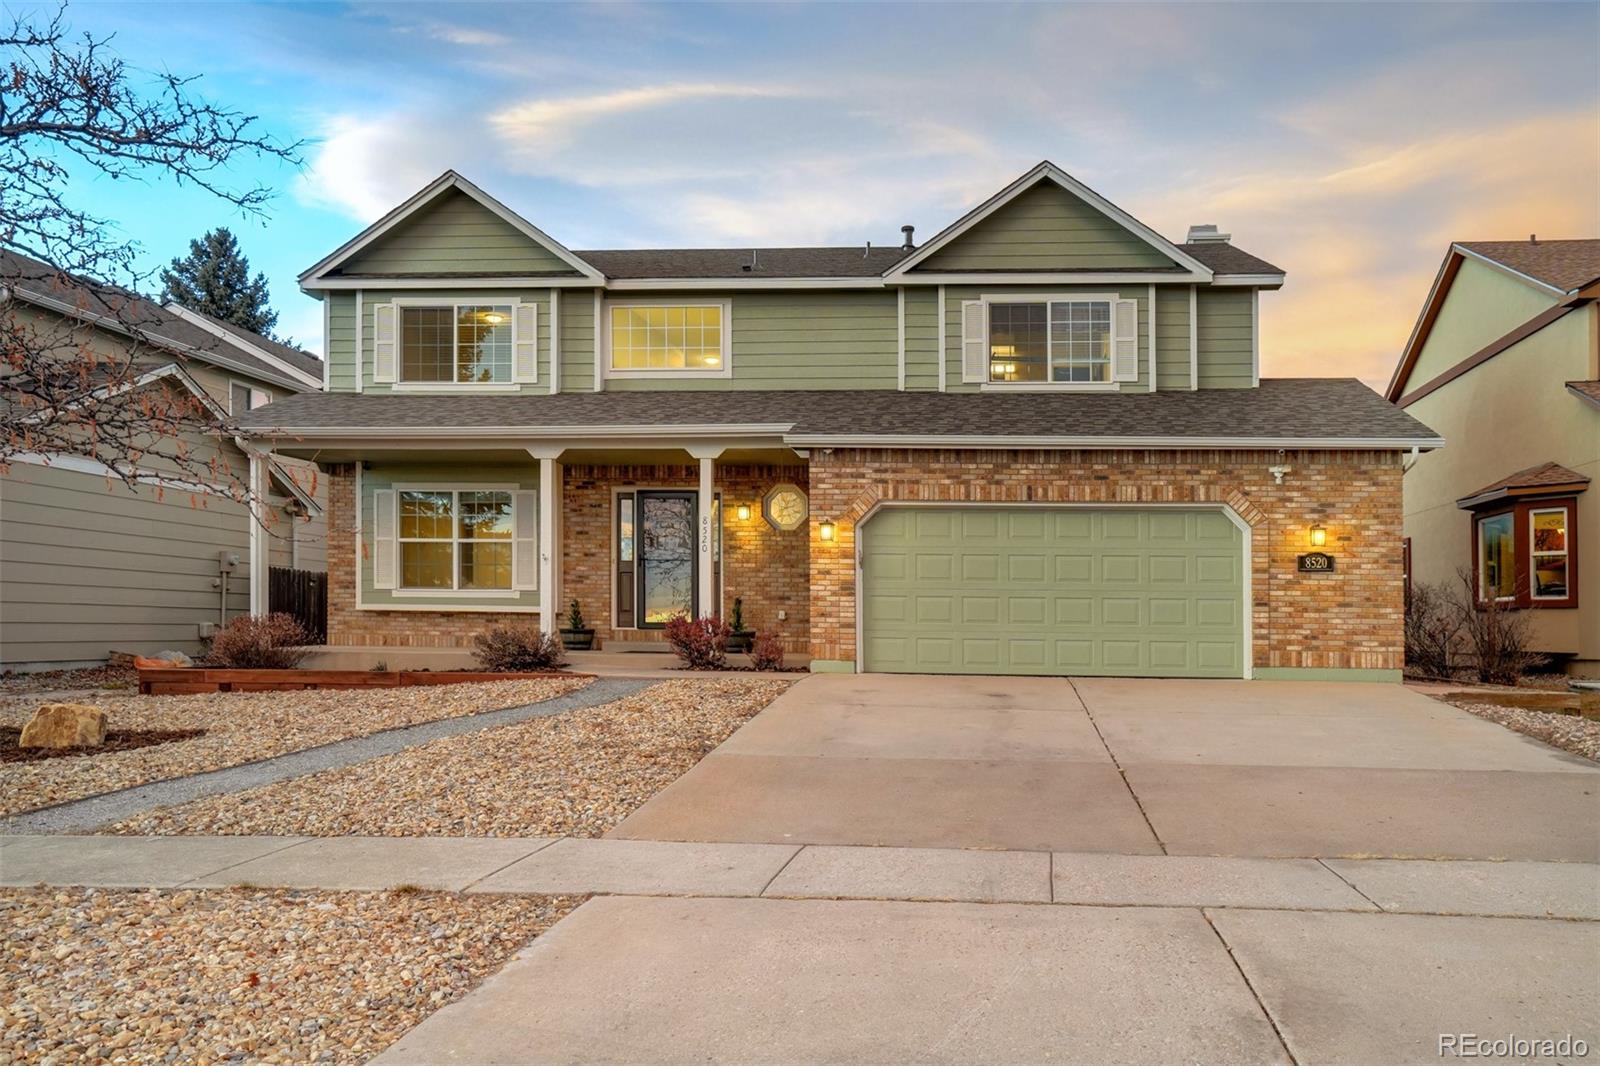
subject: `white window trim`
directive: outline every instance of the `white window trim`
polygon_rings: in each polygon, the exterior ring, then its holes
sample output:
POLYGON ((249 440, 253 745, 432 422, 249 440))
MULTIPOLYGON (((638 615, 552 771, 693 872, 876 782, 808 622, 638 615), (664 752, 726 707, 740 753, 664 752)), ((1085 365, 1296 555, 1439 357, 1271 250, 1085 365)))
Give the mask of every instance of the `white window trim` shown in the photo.
MULTIPOLYGON (((1512 562, 1514 568, 1516 559, 1516 541, 1515 510, 1479 516, 1474 517, 1475 564, 1477 576, 1477 594, 1480 602, 1486 602, 1491 598, 1485 593, 1488 587, 1484 549, 1483 530, 1484 523, 1490 520, 1503 517, 1511 520, 1512 549, 1512 562)), ((1513 592, 1509 595, 1502 595, 1493 597, 1498 603, 1515 602, 1517 598, 1515 588, 1516 575, 1513 569, 1513 592)))
POLYGON ((508 483, 463 484, 459 483, 437 484, 396 483, 388 486, 395 493, 396 521, 395 529, 396 571, 396 587, 391 591, 393 595, 409 597, 475 597, 509 599, 519 598, 522 591, 514 588, 515 576, 513 567, 513 587, 506 589, 470 589, 460 587, 460 557, 458 549, 462 539, 455 524, 459 510, 459 494, 465 492, 505 492, 512 495, 511 537, 504 541, 515 552, 517 533, 515 518, 515 492, 524 491, 519 485, 508 483), (447 543, 443 538, 403 538, 400 534, 399 518, 400 494, 406 492, 452 493, 451 521, 454 534, 448 542, 452 545, 452 587, 445 589, 419 589, 402 585, 403 561, 401 546, 405 543, 447 543))
MULTIPOLYGON (((985 329, 991 329, 988 307, 997 303, 1044 303, 1047 307, 1047 365, 1051 361, 1048 322, 1049 316, 1048 305, 1054 302, 1104 302, 1109 304, 1111 316, 1115 317, 1117 301, 1123 298, 1117 293, 1016 293, 984 294, 979 298, 985 305, 985 329)), ((1043 391, 1114 392, 1120 390, 1122 382, 1108 380, 1104 382, 1004 382, 986 381, 980 384, 980 391, 1043 391)), ((1113 374, 1113 357, 1107 361, 1107 375, 1113 374)), ((991 361, 986 358, 986 369, 991 361)), ((986 344, 991 333, 984 338, 986 344)))
POLYGON ((1574 510, 1566 505, 1530 508, 1528 522, 1529 590, 1530 600, 1537 602, 1566 601, 1572 598, 1573 592, 1570 585, 1571 573, 1570 550, 1574 510), (1567 561, 1569 586, 1567 592, 1557 596, 1548 595, 1540 596, 1537 591, 1537 562, 1540 557, 1561 559, 1567 561), (1538 551, 1535 546, 1535 518, 1541 514, 1559 514, 1563 516, 1563 528, 1567 547, 1559 551, 1538 551))
MULTIPOLYGON (((519 392, 524 384, 537 384, 537 353, 535 359, 535 377, 532 381, 482 382, 440 382, 406 381, 401 377, 404 369, 403 308, 451 308, 454 329, 459 330, 459 309, 463 307, 494 305, 511 307, 512 333, 512 373, 515 378, 516 354, 516 327, 517 309, 524 301, 518 296, 500 294, 455 295, 448 299, 415 297, 399 297, 384 301, 396 307, 395 334, 395 381, 387 387, 393 392, 451 392, 469 389, 476 392, 519 392)), ((454 358, 459 361, 458 338, 452 341, 454 358)))
POLYGON ((683 379, 691 380, 730 379, 733 375, 732 320, 732 298, 706 299, 663 298, 649 299, 605 300, 601 302, 603 342, 602 372, 604 379, 652 379, 656 380, 683 379), (650 306, 705 307, 720 307, 722 323, 722 365, 716 369, 617 369, 612 364, 612 313, 615 309, 650 306))

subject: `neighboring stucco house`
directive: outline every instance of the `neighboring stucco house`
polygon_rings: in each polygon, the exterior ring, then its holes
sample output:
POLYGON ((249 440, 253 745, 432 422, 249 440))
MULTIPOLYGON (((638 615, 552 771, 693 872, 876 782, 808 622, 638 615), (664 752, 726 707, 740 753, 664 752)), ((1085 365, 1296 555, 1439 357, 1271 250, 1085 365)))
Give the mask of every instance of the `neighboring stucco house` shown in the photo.
POLYGON ((574 598, 607 646, 657 640, 673 614, 727 613, 739 597, 748 624, 777 631, 818 670, 1117 675, 1398 677, 1402 663, 1401 460, 1440 439, 1355 380, 1259 380, 1258 295, 1282 286, 1284 273, 1204 226, 1174 244, 1052 165, 1043 162, 920 246, 846 247, 572 251, 455 173, 449 171, 306 272, 301 287, 325 302, 331 391, 288 397, 244 417, 254 439, 282 454, 315 458, 330 475, 330 541, 330 644, 352 646, 465 646, 476 631, 507 621, 553 625, 574 598), (1315 526, 1326 536, 1333 572, 1297 572, 1315 526))
POLYGON ((1451 446, 1420 458, 1405 475, 1405 526, 1413 582, 1452 583, 1466 570, 1479 597, 1490 595, 1528 610, 1535 644, 1573 674, 1600 677, 1600 565, 1579 566, 1581 550, 1600 550, 1600 493, 1591 488, 1600 468, 1600 239, 1464 242, 1451 245, 1386 392, 1390 400, 1444 434, 1451 446))
POLYGON ((269 565, 323 571, 326 551, 326 483, 313 464, 282 457, 261 465, 268 517, 254 543, 262 563, 251 556, 253 521, 245 504, 228 496, 223 480, 242 487, 251 473, 243 445, 227 427, 247 410, 295 393, 321 389, 321 359, 187 309, 160 307, 119 290, 65 277, 47 265, 3 250, 0 313, 35 327, 66 352, 93 351, 115 368, 134 361, 136 389, 179 389, 200 397, 217 430, 186 434, 182 445, 198 456, 217 455, 227 476, 202 485, 180 475, 168 460, 175 441, 155 442, 141 460, 138 492, 113 477, 101 463, 79 455, 21 454, 0 475, 0 669, 60 668, 104 662, 111 651, 146 653, 174 649, 197 655, 211 626, 250 609, 253 575, 269 565))

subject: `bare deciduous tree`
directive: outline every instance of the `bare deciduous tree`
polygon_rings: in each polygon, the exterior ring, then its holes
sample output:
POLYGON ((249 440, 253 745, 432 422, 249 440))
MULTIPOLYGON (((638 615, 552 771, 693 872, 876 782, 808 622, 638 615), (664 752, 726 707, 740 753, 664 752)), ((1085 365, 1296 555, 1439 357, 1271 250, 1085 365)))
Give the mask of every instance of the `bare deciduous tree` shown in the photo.
POLYGON ((181 385, 178 375, 150 379, 153 367, 183 361, 184 342, 173 336, 172 315, 137 294, 142 278, 135 268, 139 249, 119 236, 113 222, 71 196, 73 179, 169 182, 200 187, 245 214, 260 215, 272 192, 266 185, 236 187, 227 168, 241 158, 267 156, 298 165, 300 142, 284 143, 261 131, 256 118, 203 100, 193 94, 193 78, 134 70, 112 51, 110 38, 69 32, 63 6, 47 19, 20 14, 0 30, 0 254, 0 470, 21 454, 72 455, 95 459, 131 486, 138 481, 140 460, 157 451, 180 476, 213 483, 221 474, 214 459, 185 439, 217 430, 217 411, 181 385))

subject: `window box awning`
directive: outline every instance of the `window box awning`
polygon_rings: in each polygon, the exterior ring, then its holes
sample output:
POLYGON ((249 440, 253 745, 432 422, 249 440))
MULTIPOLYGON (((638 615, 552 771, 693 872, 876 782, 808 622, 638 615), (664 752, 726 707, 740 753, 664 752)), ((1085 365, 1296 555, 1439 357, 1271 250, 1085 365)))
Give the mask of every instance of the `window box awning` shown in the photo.
POLYGON ((1591 478, 1553 462, 1547 462, 1509 475, 1457 500, 1457 506, 1464 510, 1475 510, 1510 499, 1530 499, 1569 496, 1585 491, 1591 478))

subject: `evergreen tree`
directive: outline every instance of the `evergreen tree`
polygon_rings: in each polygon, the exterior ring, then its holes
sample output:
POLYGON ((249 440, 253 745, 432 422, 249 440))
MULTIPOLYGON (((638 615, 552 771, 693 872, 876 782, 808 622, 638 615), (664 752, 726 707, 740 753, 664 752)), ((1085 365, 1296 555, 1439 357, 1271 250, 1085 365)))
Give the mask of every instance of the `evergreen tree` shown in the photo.
POLYGON ((174 258, 162 274, 162 303, 174 302, 270 338, 279 315, 270 307, 267 280, 261 271, 251 278, 248 259, 239 249, 236 239, 228 228, 218 228, 191 242, 188 257, 174 258))

